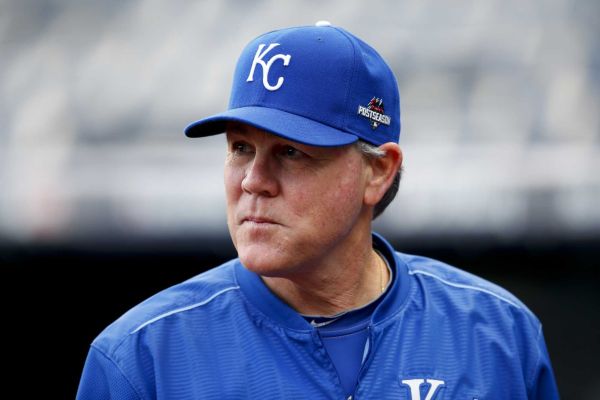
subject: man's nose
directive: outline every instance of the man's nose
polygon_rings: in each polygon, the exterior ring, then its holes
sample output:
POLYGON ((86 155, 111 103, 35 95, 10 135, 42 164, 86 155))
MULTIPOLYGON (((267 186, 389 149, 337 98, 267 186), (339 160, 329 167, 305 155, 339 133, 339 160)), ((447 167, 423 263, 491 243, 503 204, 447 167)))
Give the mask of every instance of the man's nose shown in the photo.
POLYGON ((275 162, 267 155, 257 153, 249 165, 241 185, 243 190, 247 193, 270 197, 276 196, 279 192, 279 184, 275 172, 275 162))

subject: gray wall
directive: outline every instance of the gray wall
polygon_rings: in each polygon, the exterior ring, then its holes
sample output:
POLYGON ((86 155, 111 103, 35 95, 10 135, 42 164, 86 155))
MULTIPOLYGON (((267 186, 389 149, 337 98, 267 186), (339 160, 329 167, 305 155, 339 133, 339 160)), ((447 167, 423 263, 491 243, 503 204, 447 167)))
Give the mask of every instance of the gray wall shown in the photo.
POLYGON ((377 48, 392 66, 398 78, 402 101, 402 146, 405 153, 405 173, 398 198, 377 224, 377 230, 396 237, 424 237, 462 234, 514 241, 524 237, 552 240, 558 237, 596 237, 600 231, 600 3, 593 0, 462 1, 436 2, 429 0, 387 1, 167 1, 0 1, 0 240, 21 243, 59 243, 121 237, 149 238, 207 234, 226 236, 222 183, 223 141, 220 137, 204 140, 185 139, 181 130, 190 122, 226 107, 234 64, 240 50, 254 35, 283 26, 310 24, 324 18, 350 30, 377 48))

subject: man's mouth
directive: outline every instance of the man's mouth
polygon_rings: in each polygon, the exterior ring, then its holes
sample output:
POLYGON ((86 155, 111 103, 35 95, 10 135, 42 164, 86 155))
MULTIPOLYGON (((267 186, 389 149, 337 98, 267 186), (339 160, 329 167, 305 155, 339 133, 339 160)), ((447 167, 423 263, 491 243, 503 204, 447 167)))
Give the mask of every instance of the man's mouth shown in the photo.
POLYGON ((277 222, 269 218, 260 216, 247 216, 243 218, 241 222, 242 224, 247 222, 257 224, 277 224, 277 222))

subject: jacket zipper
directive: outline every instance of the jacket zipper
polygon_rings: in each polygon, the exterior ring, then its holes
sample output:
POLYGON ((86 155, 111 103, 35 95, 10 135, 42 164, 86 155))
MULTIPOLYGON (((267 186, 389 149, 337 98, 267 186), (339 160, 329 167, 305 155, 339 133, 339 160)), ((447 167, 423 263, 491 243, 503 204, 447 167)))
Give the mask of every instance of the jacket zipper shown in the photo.
POLYGON ((368 333, 367 337, 367 341, 365 344, 366 353, 363 357, 363 361, 360 370, 359 370, 357 382, 352 394, 345 400, 357 400, 356 393, 361 382, 361 378, 367 366, 371 362, 373 351, 372 352, 373 344, 373 340, 374 336, 371 324, 367 327, 368 333))

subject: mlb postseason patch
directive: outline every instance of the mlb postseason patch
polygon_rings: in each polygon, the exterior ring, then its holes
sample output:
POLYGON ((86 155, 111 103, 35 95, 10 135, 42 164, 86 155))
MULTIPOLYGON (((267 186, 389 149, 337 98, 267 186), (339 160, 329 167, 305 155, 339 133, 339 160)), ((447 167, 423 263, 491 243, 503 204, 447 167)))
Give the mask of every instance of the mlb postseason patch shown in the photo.
POLYGON ((382 98, 373 97, 370 101, 366 107, 361 105, 359 105, 357 114, 369 119, 372 129, 376 129, 380 124, 385 124, 383 125, 389 126, 391 122, 391 118, 384 113, 384 106, 382 98))

